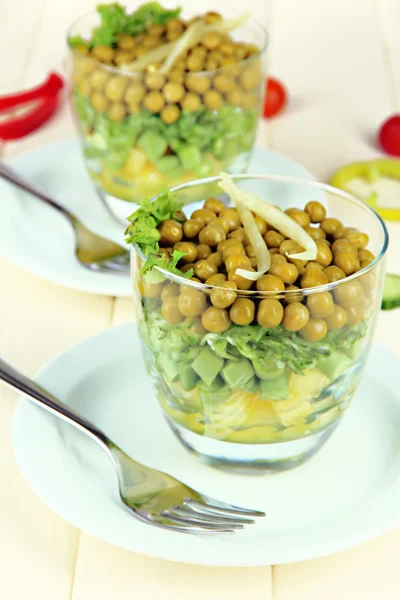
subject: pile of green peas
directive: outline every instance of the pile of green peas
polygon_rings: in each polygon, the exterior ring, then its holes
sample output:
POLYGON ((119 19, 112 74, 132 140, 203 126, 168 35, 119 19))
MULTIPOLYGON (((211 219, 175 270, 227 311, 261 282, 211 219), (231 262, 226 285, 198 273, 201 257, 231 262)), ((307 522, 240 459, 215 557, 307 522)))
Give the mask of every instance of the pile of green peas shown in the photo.
MULTIPOLYGON (((200 43, 181 54, 167 75, 157 73, 161 63, 149 64, 143 72, 125 73, 116 73, 102 66, 120 67, 138 59, 166 43, 177 40, 192 22, 173 17, 163 25, 155 24, 150 26, 146 33, 135 36, 120 33, 115 47, 100 45, 88 50, 85 45, 74 47, 79 52, 75 57, 72 76, 75 87, 79 93, 89 98, 94 109, 98 112, 106 114, 112 121, 121 122, 128 114, 135 114, 144 109, 159 115, 166 124, 172 124, 178 120, 182 110, 193 112, 204 106, 209 110, 217 110, 225 103, 243 108, 254 108, 258 101, 257 89, 261 80, 261 69, 257 55, 260 50, 257 46, 233 40, 229 35, 216 32, 207 32, 200 43)), ((223 19, 219 13, 209 12, 195 18, 208 24, 223 19)))
POLYGON ((268 329, 281 325, 285 330, 298 333, 306 340, 312 342, 322 340, 329 330, 338 330, 347 325, 355 325, 361 322, 374 301, 375 273, 370 271, 356 279, 346 282, 329 291, 310 293, 310 288, 342 280, 370 264, 376 256, 366 248, 369 242, 368 235, 351 227, 345 227, 338 219, 327 217, 325 206, 315 201, 309 202, 304 209, 290 208, 284 211, 315 240, 317 247, 316 260, 309 261, 290 258, 291 254, 302 252, 303 248, 272 227, 263 219, 255 215, 256 224, 271 254, 271 268, 255 282, 236 273, 237 268, 255 272, 257 267, 254 249, 243 228, 239 214, 235 208, 227 207, 217 198, 208 198, 203 206, 182 223, 172 219, 165 220, 158 227, 160 235, 160 251, 168 260, 174 250, 185 252, 178 266, 183 273, 193 269, 192 280, 214 287, 203 290, 175 283, 151 284, 141 281, 142 296, 161 297, 161 313, 168 324, 175 325, 184 321, 190 322, 198 333, 206 332, 223 333, 233 323, 240 326, 255 324, 268 329), (251 291, 255 294, 239 293, 251 291))

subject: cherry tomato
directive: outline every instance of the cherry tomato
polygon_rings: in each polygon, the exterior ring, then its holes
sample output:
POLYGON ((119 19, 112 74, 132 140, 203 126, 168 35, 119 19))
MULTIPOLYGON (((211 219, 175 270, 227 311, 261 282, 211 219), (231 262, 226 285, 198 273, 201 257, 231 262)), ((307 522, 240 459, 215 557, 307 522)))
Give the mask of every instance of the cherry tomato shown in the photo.
POLYGON ((395 114, 384 122, 379 132, 379 141, 381 146, 383 150, 389 154, 396 156, 400 156, 400 114, 395 114))
POLYGON ((287 101, 287 94, 285 89, 283 85, 277 80, 273 78, 268 78, 266 86, 266 95, 263 114, 265 118, 269 118, 279 113, 285 105, 287 101))

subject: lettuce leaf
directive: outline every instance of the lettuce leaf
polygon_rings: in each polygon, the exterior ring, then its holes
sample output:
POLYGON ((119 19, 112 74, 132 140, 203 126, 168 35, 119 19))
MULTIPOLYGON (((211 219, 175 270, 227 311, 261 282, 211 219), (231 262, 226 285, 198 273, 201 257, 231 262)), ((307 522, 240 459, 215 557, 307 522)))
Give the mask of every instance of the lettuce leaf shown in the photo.
MULTIPOLYGON (((92 34, 92 38, 89 43, 91 47, 100 45, 113 46, 117 40, 117 34, 122 33, 134 36, 144 33, 153 24, 165 24, 169 19, 177 17, 181 11, 180 6, 172 10, 168 10, 163 7, 157 2, 150 2, 142 5, 133 13, 128 14, 126 8, 118 3, 106 4, 102 4, 98 5, 97 10, 101 21, 100 25, 93 30, 92 34)), ((69 44, 73 46, 76 45, 76 36, 69 39, 69 44)))
POLYGON ((264 360, 269 359, 273 361, 280 367, 287 365, 295 372, 300 374, 305 370, 314 368, 321 357, 328 356, 338 350, 350 350, 356 342, 365 337, 368 325, 364 322, 352 327, 346 326, 337 331, 330 331, 321 342, 307 342, 298 333, 288 332, 281 326, 271 329, 266 329, 256 325, 240 326, 233 324, 226 332, 217 334, 212 333, 196 334, 190 328, 190 323, 183 323, 171 326, 166 323, 161 314, 159 306, 146 299, 144 306, 144 330, 145 342, 149 349, 157 355, 161 353, 167 353, 175 360, 181 362, 190 357, 190 351, 203 345, 208 344, 218 356, 228 360, 237 360, 243 357, 250 359, 264 360))
POLYGON ((130 223, 125 233, 127 243, 133 244, 137 244, 145 255, 147 259, 141 270, 141 274, 144 275, 156 267, 164 269, 171 273, 182 277, 189 278, 194 274, 192 270, 183 273, 178 269, 177 265, 184 253, 175 250, 168 261, 164 255, 159 254, 159 243, 160 235, 157 228, 160 223, 167 219, 181 220, 178 212, 182 209, 183 203, 176 200, 175 194, 167 190, 159 195, 153 202, 149 200, 144 201, 139 209, 134 212, 128 219, 130 223))
POLYGON ((330 355, 337 350, 350 350, 357 341, 365 336, 367 327, 365 323, 351 327, 345 327, 340 330, 328 332, 324 339, 318 342, 308 342, 296 333, 286 331, 282 326, 267 330, 255 325, 242 326, 232 325, 227 331, 221 334, 207 333, 202 340, 202 344, 208 343, 220 357, 234 359, 242 355, 251 360, 271 359, 279 365, 286 364, 295 372, 300 374, 306 369, 310 369, 316 366, 319 358, 330 355))

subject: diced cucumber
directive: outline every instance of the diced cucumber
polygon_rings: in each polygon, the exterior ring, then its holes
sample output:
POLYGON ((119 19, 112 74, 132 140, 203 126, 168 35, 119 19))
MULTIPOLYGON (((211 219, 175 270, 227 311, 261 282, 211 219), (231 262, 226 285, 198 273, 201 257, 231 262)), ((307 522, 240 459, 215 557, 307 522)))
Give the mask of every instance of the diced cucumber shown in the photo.
POLYGON ((280 401, 285 400, 290 397, 290 395, 287 377, 285 375, 281 375, 279 378, 272 380, 262 380, 260 384, 260 395, 262 399, 270 401, 280 401))
POLYGON ((245 385, 242 386, 242 389, 246 392, 250 394, 254 394, 257 390, 259 386, 259 382, 256 377, 253 377, 247 381, 245 385))
POLYGON ((160 354, 158 357, 158 361, 166 377, 170 382, 174 381, 178 378, 179 374, 179 363, 171 358, 168 354, 160 354))
POLYGON ((187 364, 181 363, 179 369, 179 378, 181 386, 184 391, 188 391, 192 390, 195 386, 199 378, 197 374, 191 366, 187 364))
POLYGON ((167 141, 164 137, 157 133, 153 131, 147 131, 139 137, 137 142, 137 146, 145 152, 149 159, 153 162, 157 161, 165 152, 167 148, 167 141))
POLYGON ((382 306, 381 306, 383 310, 389 310, 400 306, 400 275, 388 274, 385 279, 384 289, 382 302, 382 306))
POLYGON ((214 380, 220 371, 224 363, 224 359, 218 356, 206 345, 201 351, 193 362, 192 367, 206 385, 210 385, 214 380))
POLYGON ((318 367, 331 381, 337 377, 345 371, 351 366, 351 361, 349 357, 345 354, 341 352, 333 352, 330 356, 321 358, 318 363, 318 367))
POLYGON ((202 159, 202 156, 200 151, 197 147, 193 146, 185 146, 177 153, 184 169, 197 169, 201 163, 202 159))
POLYGON ((235 361, 228 361, 222 370, 221 374, 226 383, 232 388, 242 387, 252 378, 254 374, 254 370, 252 366, 250 361, 245 358, 235 361))
POLYGON ((171 178, 174 177, 178 177, 182 172, 182 168, 180 163, 178 157, 170 155, 172 156, 164 156, 156 161, 156 165, 160 172, 167 177, 171 178))
POLYGON ((252 362, 253 367, 257 376, 263 380, 269 380, 276 379, 282 375, 284 371, 284 367, 278 367, 275 361, 266 359, 267 360, 258 360, 254 359, 252 362))
POLYGON ((202 404, 205 411, 212 411, 217 406, 228 400, 231 394, 231 391, 228 386, 224 385, 222 378, 218 376, 209 387, 202 382, 199 383, 198 387, 202 404))
POLYGON ((188 349, 184 354, 182 358, 185 363, 190 364, 195 360, 198 355, 201 349, 197 346, 193 346, 188 349))

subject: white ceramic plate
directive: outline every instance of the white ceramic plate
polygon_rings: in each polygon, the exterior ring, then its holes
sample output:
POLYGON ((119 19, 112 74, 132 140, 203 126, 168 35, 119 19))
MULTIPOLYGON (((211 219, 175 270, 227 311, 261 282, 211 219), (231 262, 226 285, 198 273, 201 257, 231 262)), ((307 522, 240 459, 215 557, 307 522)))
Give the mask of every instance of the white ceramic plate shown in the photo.
POLYGON ((103 332, 74 347, 48 364, 35 379, 62 400, 74 407, 100 427, 132 457, 150 466, 166 471, 205 493, 225 501, 266 511, 268 517, 234 536, 198 537, 168 532, 140 523, 123 510, 118 501, 115 476, 107 458, 96 445, 79 432, 23 400, 18 405, 13 422, 13 442, 17 462, 29 486, 51 509, 78 528, 118 546, 143 554, 174 561, 217 566, 251 566, 286 563, 318 557, 346 549, 377 536, 400 523, 400 397, 398 386, 399 359, 382 347, 373 348, 360 390, 338 429, 317 455, 301 467, 280 474, 259 476, 235 475, 219 471, 203 464, 185 450, 175 438, 161 414, 146 377, 134 325, 124 325, 103 332))
MULTIPOLYGON (((69 287, 88 292, 116 296, 130 296, 131 287, 129 274, 125 275, 92 273, 80 265, 73 256, 74 238, 70 226, 59 213, 31 196, 0 179, 1 224, 0 251, 15 264, 47 280, 69 287)), ((124 227, 108 210, 99 198, 85 170, 78 141, 70 139, 38 147, 20 156, 11 163, 32 179, 78 216, 82 222, 94 231, 121 244, 124 238, 124 227)), ((259 148, 255 148, 248 172, 287 175, 311 180, 315 179, 304 167, 275 151, 259 148)))

